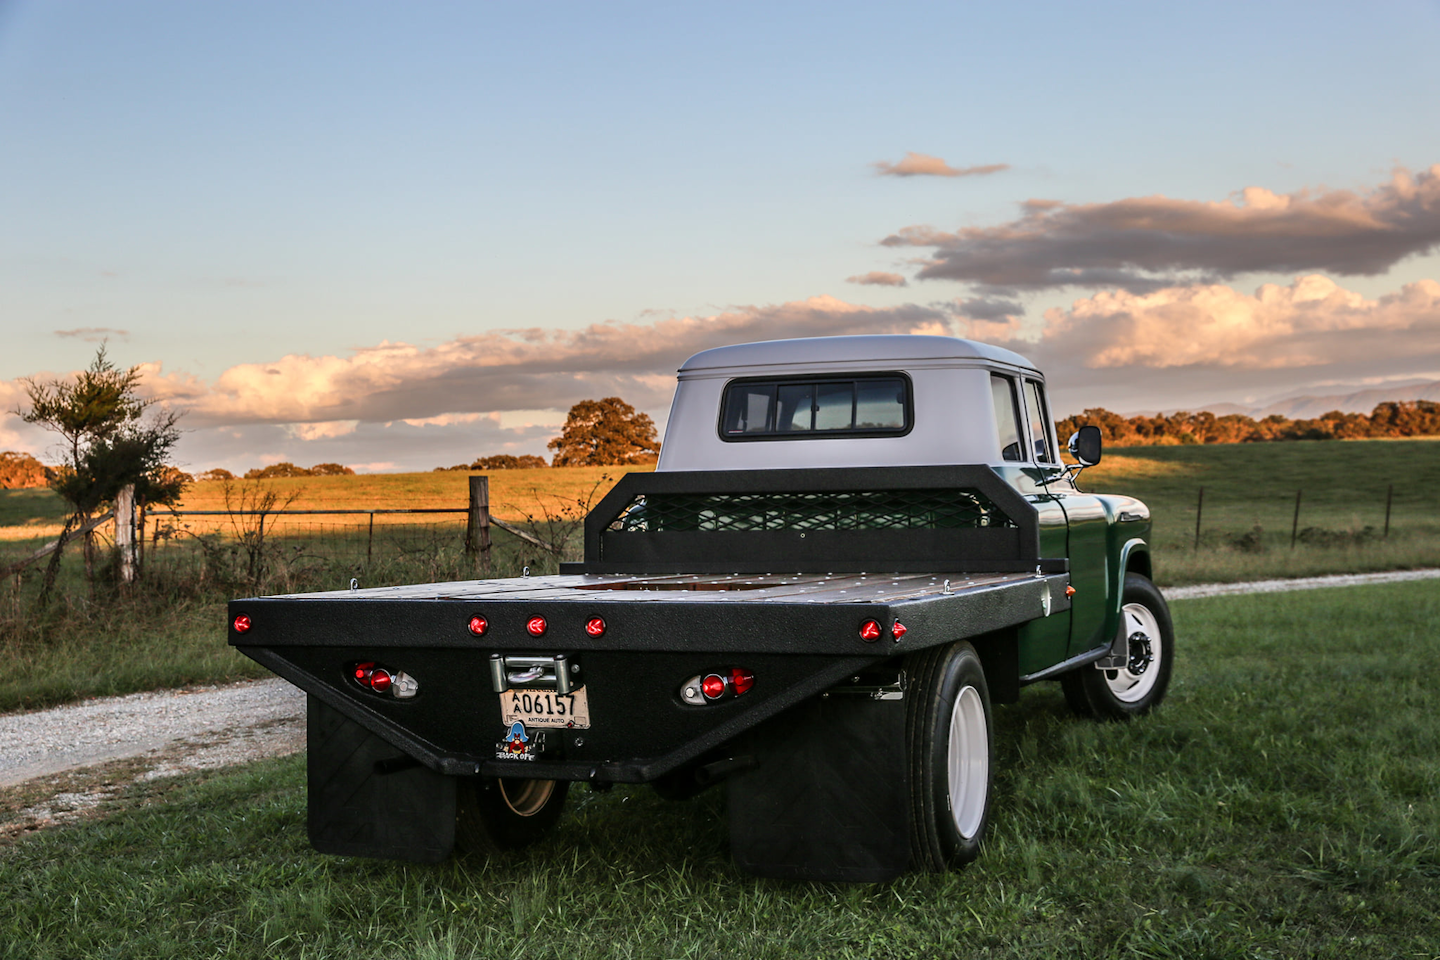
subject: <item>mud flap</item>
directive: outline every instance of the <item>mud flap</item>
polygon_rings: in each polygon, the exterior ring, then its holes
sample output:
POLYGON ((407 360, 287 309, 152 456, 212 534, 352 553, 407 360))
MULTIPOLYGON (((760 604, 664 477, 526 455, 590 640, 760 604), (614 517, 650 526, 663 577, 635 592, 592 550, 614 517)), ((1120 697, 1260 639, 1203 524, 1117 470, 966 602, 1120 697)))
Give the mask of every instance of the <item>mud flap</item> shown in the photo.
POLYGON ((410 759, 391 745, 311 695, 307 711, 308 834, 312 846, 321 853, 426 863, 437 863, 449 857, 454 847, 456 812, 456 779, 436 773, 410 759))
POLYGON ((906 870, 910 857, 904 700, 875 700, 863 695, 834 693, 802 703, 759 726, 735 746, 735 751, 753 756, 757 765, 727 780, 732 857, 742 870, 764 877, 816 881, 877 882, 893 879, 906 870))

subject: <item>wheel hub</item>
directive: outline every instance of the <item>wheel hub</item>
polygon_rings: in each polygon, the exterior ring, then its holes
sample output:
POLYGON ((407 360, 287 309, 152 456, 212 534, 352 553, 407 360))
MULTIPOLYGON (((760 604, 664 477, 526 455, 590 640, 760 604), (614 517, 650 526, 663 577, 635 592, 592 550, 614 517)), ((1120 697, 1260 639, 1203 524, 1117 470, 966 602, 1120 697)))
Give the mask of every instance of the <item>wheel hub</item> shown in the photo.
POLYGON ((1150 637, 1142 631, 1136 631, 1128 637, 1129 657, 1127 665, 1128 672, 1136 676, 1143 674, 1153 661, 1154 657, 1150 637))

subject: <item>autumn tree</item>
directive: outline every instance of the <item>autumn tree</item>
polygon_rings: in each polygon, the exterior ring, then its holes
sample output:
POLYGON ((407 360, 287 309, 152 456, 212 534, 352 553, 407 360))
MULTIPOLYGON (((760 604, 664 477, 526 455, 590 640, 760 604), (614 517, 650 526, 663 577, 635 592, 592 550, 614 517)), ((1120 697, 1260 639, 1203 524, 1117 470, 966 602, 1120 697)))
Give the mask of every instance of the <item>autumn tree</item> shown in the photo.
POLYGON ((1118 446, 1187 443, 1227 443, 1287 440, 1314 440, 1430 436, 1440 435, 1440 404, 1423 400, 1384 402, 1376 406, 1370 415, 1330 411, 1315 419, 1292 420, 1276 413, 1258 420, 1239 414, 1215 415, 1206 411, 1196 413, 1180 412, 1170 415, 1123 417, 1102 408, 1086 409, 1083 414, 1057 421, 1057 433, 1063 439, 1083 424, 1093 424, 1100 428, 1106 442, 1118 446))
POLYGON ((43 464, 30 454, 11 451, 0 451, 0 489, 12 489, 29 488, 45 486, 47 481, 46 471, 43 464))
POLYGON ((617 397, 609 397, 599 400, 585 400, 571 407, 561 435, 548 442, 549 448, 555 451, 552 466, 625 465, 652 463, 658 458, 660 448, 654 423, 648 415, 638 412, 629 404, 617 397))

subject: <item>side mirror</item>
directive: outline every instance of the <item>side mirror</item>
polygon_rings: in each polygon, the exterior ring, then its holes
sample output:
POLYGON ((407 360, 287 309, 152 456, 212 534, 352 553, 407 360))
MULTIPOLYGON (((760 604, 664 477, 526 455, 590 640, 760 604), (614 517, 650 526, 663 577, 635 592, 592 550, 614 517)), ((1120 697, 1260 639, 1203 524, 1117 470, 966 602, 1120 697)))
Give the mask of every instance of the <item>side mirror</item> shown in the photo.
POLYGON ((1100 429, 1093 425, 1084 425, 1071 436, 1068 443, 1069 452, 1079 463, 1083 468, 1098 464, 1102 457, 1102 434, 1100 429))

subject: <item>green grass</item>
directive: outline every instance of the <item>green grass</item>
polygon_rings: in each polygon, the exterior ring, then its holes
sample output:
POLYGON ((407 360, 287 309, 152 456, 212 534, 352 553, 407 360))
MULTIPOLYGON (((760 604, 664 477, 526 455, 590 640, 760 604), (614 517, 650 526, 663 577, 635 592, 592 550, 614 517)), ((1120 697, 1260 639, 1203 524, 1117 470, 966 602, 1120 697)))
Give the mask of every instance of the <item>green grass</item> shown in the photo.
POLYGON ((666 804, 642 787, 595 795, 579 787, 555 835, 526 854, 424 867, 325 857, 309 851, 304 836, 304 759, 292 758, 132 791, 131 808, 100 822, 46 830, 0 850, 0 957, 53 957, 797 957, 1433 958, 1440 954, 1440 716, 1432 707, 1440 672, 1440 593, 1422 583, 1176 603, 1179 652, 1170 699, 1156 714, 1127 725, 1072 720, 1054 686, 1030 688, 1020 704, 997 710, 996 812, 982 860, 960 874, 909 876, 885 885, 794 884, 749 878, 726 859, 724 809, 718 791, 683 804, 666 804))
MULTIPOLYGON (((1134 494, 1150 504, 1155 521, 1156 580, 1163 584, 1259 579, 1440 565, 1440 440, 1280 443, 1111 449, 1100 466, 1082 474, 1083 489, 1134 494), (1290 549, 1295 489, 1302 490, 1301 527, 1324 529, 1329 542, 1303 543, 1290 549), (1205 487, 1202 548, 1194 550, 1195 499, 1205 487), (1391 537, 1382 540, 1386 487, 1395 485, 1391 537), (1259 524, 1261 531, 1246 548, 1235 545, 1259 524)), ((413 527, 411 541, 367 563, 365 527, 342 527, 323 518, 295 518, 331 525, 292 537, 283 526, 271 540, 275 560, 263 584, 246 583, 246 566, 235 550, 202 563, 193 537, 151 554, 151 578, 134 597, 124 597, 103 584, 94 593, 81 577, 77 545, 70 548, 53 608, 41 615, 33 604, 41 565, 32 566, 19 581, 0 582, 0 710, 37 707, 79 698, 262 675, 250 662, 234 655, 223 643, 223 601, 232 596, 344 587, 354 575, 366 586, 465 578, 476 575, 459 554, 462 520, 447 517, 448 529, 413 527)), ((304 488, 307 506, 374 506, 386 503, 464 503, 465 475, 450 473, 268 480, 279 493, 304 488)), ((605 467, 492 472, 493 496, 517 497, 531 486, 545 497, 584 497, 605 467)), ((10 527, 58 521, 58 500, 47 490, 0 491, 0 515, 10 527)), ((527 563, 537 572, 554 572, 554 559, 495 528, 496 575, 514 575, 527 563)), ((197 485, 187 505, 215 508, 218 484, 197 485)), ((376 524, 377 544, 407 534, 402 523, 376 524)), ((17 539, 0 543, 0 559, 19 555, 33 544, 17 539)))
POLYGON ((0 526, 7 526, 40 523, 63 523, 66 512, 63 502, 55 493, 47 488, 0 489, 0 526))
POLYGON ((1152 511, 1157 581, 1165 584, 1298 576, 1440 565, 1440 440, 1313 441, 1107 449, 1100 465, 1084 472, 1079 483, 1086 491, 1124 493, 1143 499, 1152 511), (1291 549, 1296 491, 1302 495, 1298 530, 1313 532, 1291 549), (1390 537, 1383 538, 1387 488, 1394 485, 1390 537), (1196 513, 1202 486, 1200 550, 1195 549, 1196 513))

